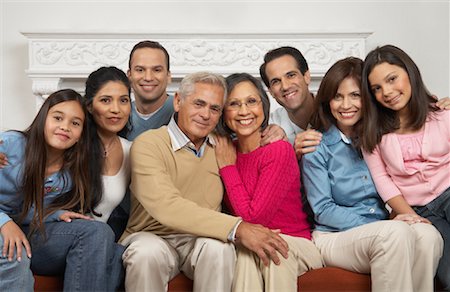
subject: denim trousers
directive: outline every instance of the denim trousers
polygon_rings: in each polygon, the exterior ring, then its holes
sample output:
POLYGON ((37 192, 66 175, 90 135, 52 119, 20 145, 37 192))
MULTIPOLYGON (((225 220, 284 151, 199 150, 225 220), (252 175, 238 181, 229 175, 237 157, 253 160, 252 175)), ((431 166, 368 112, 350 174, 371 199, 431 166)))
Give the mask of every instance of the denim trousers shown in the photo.
POLYGON ((32 249, 31 268, 34 273, 41 275, 64 275, 64 291, 115 291, 122 281, 124 276, 124 272, 121 257, 124 250, 124 247, 114 241, 114 233, 108 225, 102 222, 79 219, 69 222, 53 222, 45 224, 45 236, 38 231, 31 236, 30 241, 32 249))
POLYGON ((130 212, 130 208, 131 203, 130 198, 130 190, 128 189, 123 199, 119 205, 113 210, 107 222, 107 223, 115 233, 115 241, 119 241, 120 238, 124 231, 125 231, 129 216, 130 212))
POLYGON ((441 234, 444 241, 444 248, 443 255, 439 263, 436 276, 445 290, 450 291, 450 188, 448 188, 439 196, 425 206, 413 207, 417 214, 431 221, 432 223, 441 234))
POLYGON ((8 257, 3 257, 1 254, 4 244, 2 235, 0 235, 0 291, 20 291, 33 292, 34 280, 32 273, 30 269, 30 260, 27 256, 24 246, 22 249, 22 256, 21 262, 17 261, 16 254, 17 250, 16 250, 12 261, 8 261, 8 257))

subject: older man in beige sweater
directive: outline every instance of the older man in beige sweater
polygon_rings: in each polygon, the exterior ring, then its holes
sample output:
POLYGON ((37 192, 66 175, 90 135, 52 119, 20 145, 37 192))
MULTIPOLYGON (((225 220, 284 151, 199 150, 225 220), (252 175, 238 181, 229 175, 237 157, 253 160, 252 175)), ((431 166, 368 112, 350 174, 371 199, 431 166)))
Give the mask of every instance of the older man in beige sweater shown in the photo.
POLYGON ((146 132, 135 140, 131 150, 132 176, 131 189, 133 193, 130 218, 126 230, 121 239, 121 243, 127 247, 123 257, 126 274, 125 287, 127 291, 166 291, 169 281, 181 271, 194 281, 194 291, 230 291, 234 272, 235 254, 233 243, 238 242, 256 253, 267 265, 271 260, 276 264, 280 263, 279 255, 287 257, 287 244, 278 234, 264 227, 244 222, 240 219, 220 212, 224 190, 219 175, 213 147, 214 142, 210 135, 220 118, 226 93, 226 85, 223 77, 211 73, 201 72, 188 75, 182 80, 179 92, 175 95, 174 102, 175 114, 168 126, 146 132))

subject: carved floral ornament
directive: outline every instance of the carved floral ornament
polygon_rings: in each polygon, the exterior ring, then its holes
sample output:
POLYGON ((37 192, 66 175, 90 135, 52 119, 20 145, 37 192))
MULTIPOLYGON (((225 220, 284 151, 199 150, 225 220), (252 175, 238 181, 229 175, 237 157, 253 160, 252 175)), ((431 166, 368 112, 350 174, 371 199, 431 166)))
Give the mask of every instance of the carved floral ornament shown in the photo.
POLYGON ((52 78, 51 82, 59 85, 69 78, 86 78, 89 73, 101 66, 116 66, 124 70, 128 68, 129 52, 136 43, 145 39, 158 40, 169 52, 171 59, 171 72, 175 82, 191 72, 207 70, 226 75, 236 72, 247 72, 259 78, 259 67, 262 63, 264 54, 271 49, 282 46, 294 46, 302 52, 307 60, 310 68, 311 76, 319 80, 332 64, 338 60, 348 56, 364 57, 365 53, 365 42, 370 33, 325 33, 283 34, 168 34, 119 34, 59 33, 53 33, 22 33, 29 39, 29 58, 30 64, 27 72, 29 77, 35 82, 47 85, 43 86, 32 85, 36 88, 41 88, 34 94, 43 96, 42 88, 55 88, 44 82, 43 78, 52 78), (56 77, 64 80, 55 81, 56 77))

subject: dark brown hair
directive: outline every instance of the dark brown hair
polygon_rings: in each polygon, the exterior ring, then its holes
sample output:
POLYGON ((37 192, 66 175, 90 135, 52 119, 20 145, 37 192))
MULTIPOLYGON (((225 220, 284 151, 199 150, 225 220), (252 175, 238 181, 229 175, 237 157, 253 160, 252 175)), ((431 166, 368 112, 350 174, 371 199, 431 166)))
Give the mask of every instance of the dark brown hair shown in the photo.
MULTIPOLYGON (((103 170, 105 161, 102 157, 105 149, 98 134, 98 129, 93 114, 88 111, 88 122, 87 126, 89 130, 89 141, 88 139, 89 147, 90 162, 89 169, 88 167, 91 190, 92 207, 95 208, 99 203, 104 195, 103 190, 103 170)), ((129 97, 131 93, 131 89, 129 80, 125 73, 120 69, 111 65, 110 67, 102 67, 90 73, 85 83, 85 94, 84 99, 85 103, 88 108, 92 105, 95 96, 108 82, 118 82, 122 84, 127 88, 129 97)), ((126 126, 117 134, 120 136, 126 138, 126 136, 132 129, 131 115, 130 113, 126 126)), ((101 217, 101 213, 93 212, 94 215, 101 217)), ((131 108, 131 101, 129 105, 131 108)))
MULTIPOLYGON (((58 210, 72 210, 83 213, 87 213, 91 211, 89 188, 88 171, 87 138, 86 127, 87 119, 84 120, 83 129, 80 139, 71 147, 65 150, 63 160, 63 165, 60 171, 67 171, 72 180, 72 189, 68 192, 60 195, 48 206, 44 210, 44 185, 47 163, 47 144, 45 140, 44 132, 46 120, 49 110, 54 106, 60 103, 68 101, 77 101, 80 105, 86 117, 87 112, 80 94, 70 89, 63 89, 51 94, 45 101, 29 128, 22 132, 26 139, 24 162, 24 174, 22 186, 22 191, 24 195, 23 207, 19 222, 23 220, 31 209, 35 209, 30 226, 30 232, 32 233, 38 229, 43 232, 44 218, 58 210)), ((68 181, 65 181, 62 190, 66 189, 68 181)))
POLYGON ((129 69, 131 69, 131 63, 134 52, 139 49, 144 48, 148 48, 157 49, 161 50, 164 54, 166 58, 166 61, 167 71, 170 72, 170 59, 168 51, 158 42, 154 41, 146 40, 138 43, 133 47, 130 53, 129 58, 129 69))
POLYGON ((387 108, 377 102, 371 88, 368 78, 374 67, 380 64, 385 63, 401 67, 406 71, 411 85, 411 98, 407 106, 411 117, 407 122, 406 127, 410 129, 417 130, 424 125, 429 113, 439 110, 435 105, 436 98, 429 93, 422 79, 419 69, 412 59, 401 49, 392 45, 387 45, 376 48, 369 52, 364 62, 361 87, 362 93, 362 104, 364 121, 361 130, 361 138, 362 146, 367 152, 372 152, 381 139, 384 134, 393 132, 399 128, 399 123, 398 112, 387 108))
MULTIPOLYGON (((349 57, 338 61, 333 65, 329 69, 322 80, 317 94, 314 100, 314 114, 311 122, 314 128, 321 131, 325 131, 329 129, 331 125, 337 125, 336 118, 332 115, 330 107, 330 101, 334 98, 341 83, 345 78, 353 78, 359 87, 361 83, 361 77, 363 62, 361 59, 353 57, 349 57)), ((361 123, 361 120, 356 123, 361 123)))
MULTIPOLYGON (((268 126, 270 115, 270 101, 264 89, 262 83, 258 79, 251 75, 247 73, 235 73, 227 77, 226 76, 227 91, 229 95, 237 85, 242 82, 249 82, 253 84, 256 88, 261 99, 263 108, 264 118, 261 126, 261 130, 263 130, 268 126)), ((220 134, 224 135, 228 134, 232 134, 233 132, 226 124, 224 120, 224 115, 223 113, 218 124, 217 129, 220 134)))
POLYGON ((266 69, 267 64, 273 60, 282 57, 286 55, 292 56, 295 60, 297 64, 297 67, 303 76, 309 69, 308 64, 306 60, 300 51, 294 47, 284 46, 285 47, 280 47, 269 51, 265 54, 264 59, 264 63, 260 67, 260 74, 261 78, 265 85, 269 88, 270 86, 270 81, 267 76, 266 69))

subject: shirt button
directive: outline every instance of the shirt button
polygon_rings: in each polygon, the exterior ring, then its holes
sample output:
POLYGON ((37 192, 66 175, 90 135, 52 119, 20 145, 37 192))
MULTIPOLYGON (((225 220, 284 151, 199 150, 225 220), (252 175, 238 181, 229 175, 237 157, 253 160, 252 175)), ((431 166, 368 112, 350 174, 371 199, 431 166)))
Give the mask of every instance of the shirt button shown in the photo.
POLYGON ((370 213, 374 213, 375 211, 375 209, 374 208, 370 208, 369 211, 370 213))

